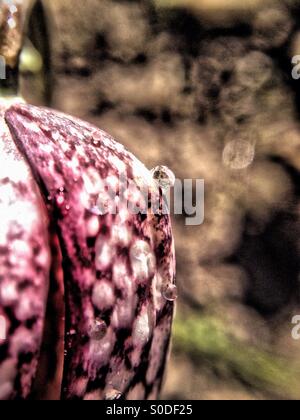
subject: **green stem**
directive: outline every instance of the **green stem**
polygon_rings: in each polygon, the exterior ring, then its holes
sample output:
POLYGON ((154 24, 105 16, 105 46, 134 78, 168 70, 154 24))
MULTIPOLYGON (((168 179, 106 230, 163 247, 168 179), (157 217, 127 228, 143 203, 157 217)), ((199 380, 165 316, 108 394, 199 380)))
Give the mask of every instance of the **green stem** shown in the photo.
POLYGON ((193 316, 185 320, 178 318, 175 324, 174 333, 174 343, 175 351, 181 352, 190 355, 193 360, 202 361, 213 364, 215 367, 225 365, 237 376, 244 382, 256 389, 284 398, 295 399, 300 399, 300 364, 295 363, 251 345, 245 344, 230 336, 221 321, 209 316, 201 317, 193 316))

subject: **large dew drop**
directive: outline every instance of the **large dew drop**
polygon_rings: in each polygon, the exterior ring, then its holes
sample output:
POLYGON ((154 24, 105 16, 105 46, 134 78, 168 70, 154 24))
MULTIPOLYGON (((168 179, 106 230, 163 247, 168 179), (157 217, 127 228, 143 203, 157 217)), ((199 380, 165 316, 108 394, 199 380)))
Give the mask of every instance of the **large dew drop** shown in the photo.
POLYGON ((164 166, 158 166, 151 170, 151 173, 153 178, 159 186, 160 187, 164 190, 166 190, 174 186, 175 185, 175 181, 176 179, 174 174, 168 167, 164 166))
POLYGON ((164 288, 162 293, 164 298, 168 301, 173 302, 177 300, 178 296, 178 290, 176 285, 171 283, 164 287, 164 288))
POLYGON ((101 319, 99 318, 98 317, 92 325, 91 325, 89 333, 91 339, 96 341, 100 341, 103 337, 104 338, 107 332, 107 326, 105 322, 101 319))

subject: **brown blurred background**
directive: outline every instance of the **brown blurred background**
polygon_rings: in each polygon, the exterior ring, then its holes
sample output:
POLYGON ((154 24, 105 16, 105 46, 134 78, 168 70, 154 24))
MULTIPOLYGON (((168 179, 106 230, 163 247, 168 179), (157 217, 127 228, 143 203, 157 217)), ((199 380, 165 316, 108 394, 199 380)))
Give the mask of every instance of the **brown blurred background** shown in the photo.
POLYGON ((205 224, 187 228, 184 217, 174 218, 178 266, 178 284, 180 292, 174 335, 172 355, 162 397, 188 399, 239 399, 300 398, 300 342, 292 339, 292 317, 300 314, 300 242, 300 81, 292 78, 291 58, 300 53, 300 0, 141 0, 137 1, 115 0, 46 0, 38 3, 30 36, 37 49, 50 57, 42 70, 37 53, 29 43, 23 57, 23 91, 28 100, 35 103, 44 103, 87 120, 106 130, 138 156, 150 168, 162 164, 169 166, 180 179, 204 179, 206 184, 205 224), (44 12, 48 25, 48 34, 41 23, 44 12), (42 83, 42 73, 47 76, 46 91, 42 83), (49 40, 49 44, 40 41, 42 33, 49 40))

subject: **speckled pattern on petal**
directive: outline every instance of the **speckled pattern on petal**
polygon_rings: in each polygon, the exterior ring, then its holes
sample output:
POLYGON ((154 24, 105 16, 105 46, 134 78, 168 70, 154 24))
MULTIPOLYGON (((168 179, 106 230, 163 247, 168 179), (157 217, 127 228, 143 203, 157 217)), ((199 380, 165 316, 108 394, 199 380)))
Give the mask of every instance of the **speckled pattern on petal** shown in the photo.
POLYGON ((6 340, 0 340, 0 400, 16 399, 26 399, 30 394, 37 367, 42 337, 48 290, 50 264, 51 260, 49 246, 47 210, 28 165, 18 150, 12 139, 4 120, 5 107, 0 101, 0 312, 1 320, 5 319, 6 340))
POLYGON ((124 197, 135 206, 150 206, 138 189, 133 193, 118 184, 119 175, 126 173, 127 179, 140 188, 147 187, 158 200, 162 201, 161 191, 157 189, 149 171, 131 154, 104 132, 84 122, 60 113, 27 105, 15 105, 6 112, 6 121, 21 152, 26 156, 48 206, 49 212, 56 225, 62 251, 66 296, 66 345, 62 399, 104 399, 116 395, 134 399, 155 398, 159 391, 168 351, 174 304, 163 297, 162 291, 166 284, 174 282, 175 270, 174 246, 169 215, 160 214, 154 215, 148 210, 147 214, 133 214, 123 202, 124 197), (117 214, 97 214, 97 199, 104 205, 120 204, 117 214), (116 203, 112 203, 104 185, 108 182, 117 186, 116 203))

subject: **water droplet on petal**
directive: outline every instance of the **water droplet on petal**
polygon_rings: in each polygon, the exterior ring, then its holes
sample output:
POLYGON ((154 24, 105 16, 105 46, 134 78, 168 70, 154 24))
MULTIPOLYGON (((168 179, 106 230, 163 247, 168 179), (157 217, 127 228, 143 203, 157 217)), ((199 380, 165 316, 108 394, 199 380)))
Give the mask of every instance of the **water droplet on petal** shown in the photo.
POLYGON ((151 173, 153 178, 162 189, 165 190, 174 186, 176 178, 174 174, 168 167, 164 166, 158 166, 151 170, 151 173))
POLYGON ((122 393, 119 391, 115 389, 110 389, 112 390, 108 390, 105 395, 105 400, 118 400, 122 398, 122 393))
POLYGON ((18 10, 16 6, 14 5, 10 5, 9 10, 11 14, 13 14, 17 13, 18 10))
POLYGON ((62 208, 64 206, 65 206, 63 210, 68 212, 70 209, 70 207, 66 202, 65 192, 65 188, 64 187, 60 187, 57 191, 58 191, 56 197, 55 196, 56 203, 58 206, 62 208))
POLYGON ((64 195, 62 194, 58 194, 56 198, 56 201, 58 206, 62 206, 64 204, 65 200, 64 195))
POLYGON ((102 319, 98 318, 97 318, 91 326, 90 328, 89 335, 92 340, 99 341, 106 335, 107 331, 107 326, 105 322, 102 319))
POLYGON ((173 302, 177 300, 178 296, 178 290, 176 285, 170 283, 164 288, 162 293, 164 298, 168 301, 173 302))

